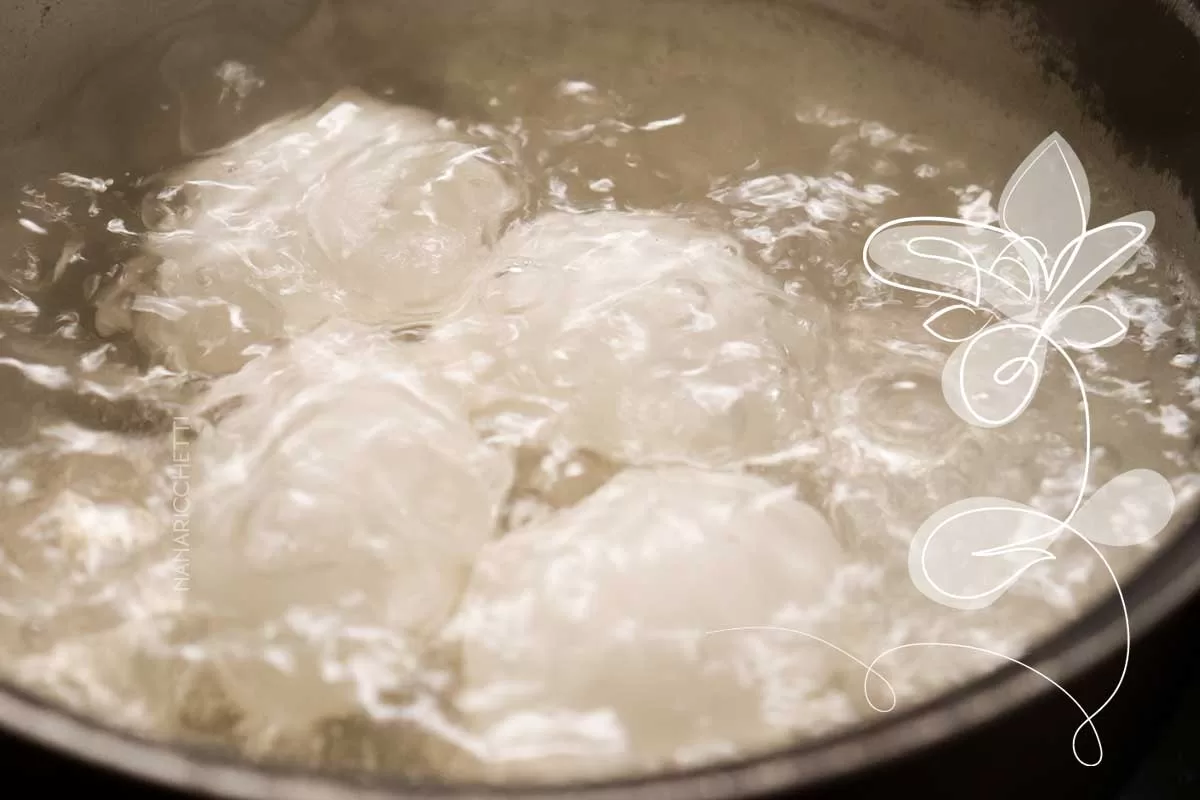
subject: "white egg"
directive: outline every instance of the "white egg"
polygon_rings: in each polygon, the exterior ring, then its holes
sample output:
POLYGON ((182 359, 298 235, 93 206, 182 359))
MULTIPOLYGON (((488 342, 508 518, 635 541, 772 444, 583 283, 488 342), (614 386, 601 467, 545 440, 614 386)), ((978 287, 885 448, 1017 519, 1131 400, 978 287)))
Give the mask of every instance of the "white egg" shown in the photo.
POLYGON ((821 695, 840 654, 801 635, 726 630, 737 627, 770 625, 790 610, 820 603, 842 561, 841 551, 822 515, 784 489, 752 476, 672 467, 626 470, 580 504, 486 546, 449 634, 462 642, 463 691, 457 703, 477 741, 476 754, 487 776, 549 778, 597 774, 640 766, 684 763, 702 753, 733 753, 774 743, 789 730, 818 725, 829 709, 821 695))
POLYGON ((668 215, 604 212, 575 215, 556 212, 510 230, 496 247, 489 278, 478 286, 475 303, 432 335, 435 342, 457 353, 459 373, 474 391, 477 405, 497 418, 520 416, 527 422, 516 438, 543 444, 562 442, 635 463, 683 462, 709 467, 775 452, 813 439, 810 381, 820 365, 826 311, 818 301, 788 297, 742 257, 735 242, 668 215))
POLYGON ((436 630, 453 610, 477 551, 494 535, 498 511, 512 481, 511 457, 480 442, 451 392, 407 363, 403 345, 347 323, 331 323, 217 382, 206 401, 210 409, 233 407, 194 441, 190 598, 224 619, 227 688, 253 720, 301 725, 378 700, 380 692, 405 686, 412 642, 436 630))
POLYGON ((130 266, 128 280, 104 300, 97 324, 106 334, 130 326, 141 343, 172 367, 214 374, 230 373, 246 361, 255 345, 301 334, 333 316, 369 323, 400 322, 434 313, 458 294, 519 197, 484 150, 460 141, 429 112, 382 103, 356 92, 342 92, 312 113, 283 118, 167 176, 166 184, 145 206, 147 260, 130 266))

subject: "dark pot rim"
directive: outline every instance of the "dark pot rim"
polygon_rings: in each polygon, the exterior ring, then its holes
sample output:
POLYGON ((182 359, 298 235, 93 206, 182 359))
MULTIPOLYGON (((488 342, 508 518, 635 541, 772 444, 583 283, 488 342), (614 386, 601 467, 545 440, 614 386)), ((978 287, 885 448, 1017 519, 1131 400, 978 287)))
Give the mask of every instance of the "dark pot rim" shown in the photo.
MULTIPOLYGON (((816 741, 732 763, 639 778, 557 786, 423 785, 334 773, 260 765, 190 746, 148 740, 111 728, 0 681, 0 731, 110 771, 179 791, 242 800, 382 800, 386 798, 484 800, 521 797, 572 800, 729 800, 811 787, 911 755, 998 719, 1052 690, 1050 683, 1033 672, 1013 663, 934 699, 816 741)), ((1121 654, 1130 640, 1135 653, 1138 640, 1200 595, 1200 521, 1199 517, 1168 542, 1124 588, 1123 596, 1111 597, 1040 644, 1025 660, 1035 670, 1065 684, 1121 654)), ((1183 0, 1154 0, 1135 12, 1158 10, 1194 44, 1200 44, 1200 10, 1183 0)), ((1180 167, 1171 154, 1149 153, 1147 159, 1159 166, 1180 167)), ((1063 759, 1071 759, 1072 730, 1063 730, 1063 759)), ((1197 110, 1191 129, 1200 138, 1200 114, 1197 110)), ((1198 177, 1200 160, 1192 165, 1188 178, 1198 177)), ((1200 182, 1192 182, 1192 198, 1200 194, 1200 182)), ((1100 713, 1096 723, 1102 738, 1104 715, 1100 713)), ((1144 152, 1152 144, 1134 142, 1144 152)))

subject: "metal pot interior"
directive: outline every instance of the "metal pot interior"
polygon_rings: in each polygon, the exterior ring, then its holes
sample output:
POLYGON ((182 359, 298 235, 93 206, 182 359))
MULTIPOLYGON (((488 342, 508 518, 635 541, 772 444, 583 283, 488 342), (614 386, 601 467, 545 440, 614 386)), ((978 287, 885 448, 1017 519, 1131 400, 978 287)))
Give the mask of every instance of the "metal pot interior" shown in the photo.
MULTIPOLYGON (((1159 234, 1182 248, 1196 249, 1200 198, 1200 94, 1181 88, 1200 84, 1200 13, 1187 0, 956 0, 899 0, 885 4, 868 0, 809 0, 840 21, 945 68, 995 102, 1031 110, 1081 150, 1112 147, 1129 161, 1120 174, 1131 203, 1156 210, 1159 234)), ((539 796, 594 798, 720 798, 754 796, 817 784, 891 760, 906 758, 1000 716, 1048 692, 1045 683, 1014 666, 1000 670, 930 702, 804 746, 729 765, 652 778, 537 790, 539 796)), ((307 0, 264 0, 251 4, 228 2, 83 0, 71 3, 12 0, 0 31, 2 48, 0 142, 37 137, 41 121, 53 115, 92 66, 169 21, 214 8, 269 35, 283 36, 302 25, 312 10, 307 0)), ((13 686, 0 689, 0 729, 101 766, 187 791, 258 800, 266 798, 329 800, 354 797, 517 797, 536 790, 517 787, 420 787, 255 766, 210 753, 137 739, 53 707, 13 686)), ((1175 537, 1124 588, 1134 642, 1188 602, 1200 588, 1200 528, 1190 527, 1175 537)), ((1125 634, 1120 604, 1112 597, 1037 647, 1028 662, 1065 682, 1121 651, 1125 634)), ((1014 157, 1034 142, 1011 142, 1014 157)), ((451 3, 468 15, 479 3, 451 3)), ((512 2, 512 14, 520 15, 522 2, 512 2)))

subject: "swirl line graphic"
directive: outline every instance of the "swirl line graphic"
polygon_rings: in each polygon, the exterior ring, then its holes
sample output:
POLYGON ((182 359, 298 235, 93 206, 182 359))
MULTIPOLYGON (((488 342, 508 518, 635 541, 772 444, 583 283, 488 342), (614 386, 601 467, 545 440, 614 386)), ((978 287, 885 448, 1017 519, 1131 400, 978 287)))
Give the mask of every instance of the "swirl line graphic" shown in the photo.
POLYGON ((1091 199, 1087 175, 1073 149, 1055 132, 1040 144, 1014 172, 999 202, 1000 225, 943 217, 910 217, 889 221, 872 232, 863 248, 863 263, 878 283, 913 294, 951 301, 925 319, 924 330, 945 343, 957 345, 943 369, 942 389, 946 402, 962 421, 981 428, 1000 428, 1016 420, 1035 399, 1050 350, 1063 358, 1080 393, 1084 451, 1080 482, 1071 511, 1061 520, 1024 504, 1003 498, 976 497, 954 502, 930 515, 916 532, 909 549, 909 575, 919 590, 936 603, 964 611, 982 609, 996 602, 1035 565, 1056 559, 1048 548, 1065 530, 1083 541, 1102 564, 1115 589, 1124 623, 1123 666, 1109 697, 1091 711, 1053 678, 1015 657, 964 643, 914 642, 891 647, 867 662, 819 636, 790 628, 750 626, 709 633, 784 631, 817 641, 851 659, 865 670, 863 692, 871 708, 884 714, 897 706, 897 692, 876 667, 890 655, 913 648, 940 647, 986 654, 1021 667, 1048 682, 1074 704, 1084 718, 1072 737, 1072 755, 1084 766, 1096 766, 1103 760, 1103 746, 1094 720, 1116 698, 1127 676, 1132 641, 1127 606, 1118 578, 1098 545, 1121 547, 1146 543, 1167 528, 1177 502, 1171 484, 1157 472, 1138 468, 1117 476, 1088 496, 1092 449, 1091 414, 1085 382, 1069 351, 1087 352, 1119 343, 1129 331, 1126 319, 1110 302, 1088 298, 1139 251, 1154 228, 1154 214, 1142 211, 1089 230, 1091 199), (892 696, 886 707, 878 706, 870 695, 870 679, 877 678, 892 696), (1085 729, 1091 732, 1098 753, 1093 760, 1081 754, 1079 738, 1085 729), (941 332, 946 324, 968 332, 941 332))

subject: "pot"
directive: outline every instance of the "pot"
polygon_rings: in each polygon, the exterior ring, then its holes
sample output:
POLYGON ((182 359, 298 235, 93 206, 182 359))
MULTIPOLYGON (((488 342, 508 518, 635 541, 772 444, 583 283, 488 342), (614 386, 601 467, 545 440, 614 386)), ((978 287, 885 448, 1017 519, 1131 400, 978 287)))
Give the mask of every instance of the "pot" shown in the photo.
MULTIPOLYGON (((0 686, 0 758, 14 765, 46 765, 46 775, 78 774, 103 787, 126 793, 268 800, 355 800, 393 798, 560 798, 564 800, 727 800, 770 797, 849 798, 911 790, 935 797, 1006 797, 1065 791, 1072 798, 1107 797, 1138 754, 1144 730, 1162 714, 1177 680, 1188 668, 1186 643, 1200 617, 1200 521, 1171 540, 1123 589, 1133 647, 1122 690, 1095 720, 1107 749, 1100 765, 1085 768, 1071 755, 1072 735, 1083 721, 1078 709, 1037 675, 1011 665, 922 705, 889 714, 830 738, 737 763, 654 778, 544 789, 412 786, 365 778, 269 769, 219 755, 131 737, 47 704, 15 687, 0 686)), ((1055 83, 1043 112, 1047 126, 1071 134, 1083 113, 1101 121, 1130 159, 1172 177, 1188 200, 1191 211, 1167 223, 1195 239, 1200 200, 1200 91, 1200 8, 1185 0, 813 0, 829 14, 942 65, 1001 103, 1055 83)), ((306 0, 262 0, 252 4, 198 0, 9 0, 0 30, 1 141, 29 134, 93 63, 152 28, 210 6, 266 30, 281 32, 303 24, 313 5, 306 0)), ((1085 708, 1095 708, 1110 694, 1123 666, 1126 630, 1121 604, 1114 596, 1036 647, 1025 661, 1071 690, 1085 708)))

